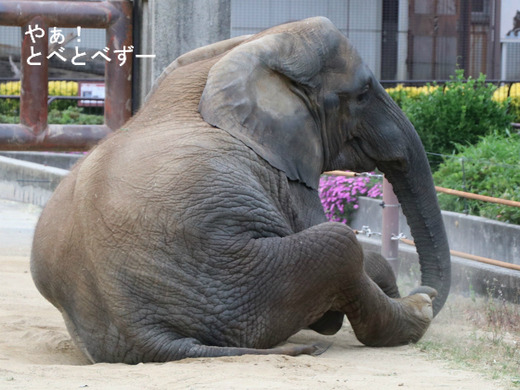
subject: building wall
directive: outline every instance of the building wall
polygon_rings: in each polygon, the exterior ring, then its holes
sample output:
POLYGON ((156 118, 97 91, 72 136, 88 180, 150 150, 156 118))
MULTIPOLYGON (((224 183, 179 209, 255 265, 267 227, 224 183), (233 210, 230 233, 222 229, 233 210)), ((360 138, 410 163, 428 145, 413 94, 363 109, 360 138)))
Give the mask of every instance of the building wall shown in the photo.
POLYGON ((409 23, 408 14, 409 4, 408 0, 399 0, 398 31, 397 38, 398 42, 397 57, 397 69, 396 80, 406 80, 410 77, 408 75, 407 64, 408 40, 408 35, 409 23))
POLYGON ((231 37, 247 34, 253 34, 272 26, 295 20, 316 16, 324 16, 330 19, 340 31, 344 33, 352 42, 359 52, 361 56, 378 78, 380 74, 381 49, 382 0, 367 0, 363 1, 353 0, 268 0, 231 0, 231 37))
POLYGON ((143 0, 135 2, 140 7, 141 17, 140 36, 139 41, 140 53, 155 54, 155 59, 151 62, 142 61, 138 64, 139 68, 138 73, 139 82, 138 95, 134 97, 139 101, 137 105, 141 105, 154 82, 164 69, 179 56, 189 51, 230 37, 230 0, 143 0))
POLYGON ((508 43, 502 44, 503 46, 507 45, 507 48, 503 47, 503 51, 502 68, 503 69, 501 77, 502 79, 511 80, 520 80, 520 68, 519 64, 520 60, 520 42, 518 43, 508 43))

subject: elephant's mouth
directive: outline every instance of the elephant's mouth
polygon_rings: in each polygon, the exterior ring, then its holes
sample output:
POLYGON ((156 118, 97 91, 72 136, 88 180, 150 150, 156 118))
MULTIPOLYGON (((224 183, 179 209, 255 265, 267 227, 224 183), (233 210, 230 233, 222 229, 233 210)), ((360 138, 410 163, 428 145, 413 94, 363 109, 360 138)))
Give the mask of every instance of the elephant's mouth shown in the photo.
POLYGON ((363 143, 361 139, 357 137, 353 137, 353 138, 347 141, 345 151, 340 155, 341 161, 338 161, 342 167, 347 167, 347 169, 357 172, 364 172, 373 171, 376 167, 377 163, 376 160, 370 157, 363 147, 363 143))

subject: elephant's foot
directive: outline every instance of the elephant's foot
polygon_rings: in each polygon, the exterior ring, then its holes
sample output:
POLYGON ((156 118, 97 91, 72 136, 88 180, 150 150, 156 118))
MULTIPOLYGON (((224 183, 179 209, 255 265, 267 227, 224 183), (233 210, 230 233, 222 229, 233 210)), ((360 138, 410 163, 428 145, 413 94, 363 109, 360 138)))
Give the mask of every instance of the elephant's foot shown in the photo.
POLYGON ((382 346, 389 345, 401 345, 418 342, 426 332, 433 318, 433 307, 432 302, 437 293, 434 289, 428 288, 430 292, 425 292, 412 295, 396 300, 401 307, 402 311, 402 317, 397 326, 394 333, 387 338, 391 342, 388 344, 382 344, 382 346))
POLYGON ((375 285, 369 283, 371 287, 367 287, 356 300, 351 302, 345 308, 347 316, 359 341, 368 346, 377 347, 394 346, 417 342, 425 333, 433 317, 432 299, 437 295, 436 291, 428 287, 423 287, 420 293, 397 299, 389 298, 375 285))

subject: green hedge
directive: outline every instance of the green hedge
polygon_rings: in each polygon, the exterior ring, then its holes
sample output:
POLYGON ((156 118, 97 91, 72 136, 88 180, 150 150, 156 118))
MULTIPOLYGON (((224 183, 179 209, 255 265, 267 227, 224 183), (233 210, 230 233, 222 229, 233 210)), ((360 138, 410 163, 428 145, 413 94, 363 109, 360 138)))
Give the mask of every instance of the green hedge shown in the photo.
MULTIPOLYGON (((502 134, 493 133, 484 137, 477 144, 461 148, 461 152, 444 161, 434 175, 434 180, 437 185, 448 188, 509 200, 520 201, 520 135, 508 133, 502 134)), ((520 224, 520 208, 504 206, 492 203, 466 199, 451 195, 439 194, 439 202, 442 209, 458 212, 463 212, 511 223, 520 224)))
POLYGON ((425 147, 426 151, 443 154, 450 154, 460 151, 461 146, 476 144, 482 136, 494 133, 505 134, 514 118, 507 108, 510 100, 500 101, 493 99, 497 87, 485 82, 485 76, 481 75, 478 79, 469 78, 465 80, 462 71, 457 71, 456 76, 451 79, 444 88, 434 88, 431 93, 423 94, 418 98, 412 99, 403 99, 401 104, 404 111, 417 130, 425 147))

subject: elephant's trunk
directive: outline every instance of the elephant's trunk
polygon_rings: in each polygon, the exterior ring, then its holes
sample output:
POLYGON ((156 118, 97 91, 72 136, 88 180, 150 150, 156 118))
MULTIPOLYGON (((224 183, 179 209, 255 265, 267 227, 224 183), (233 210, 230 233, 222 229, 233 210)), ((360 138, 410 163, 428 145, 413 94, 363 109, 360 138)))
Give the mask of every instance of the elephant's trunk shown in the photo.
POLYGON ((400 202, 415 241, 421 268, 421 284, 437 289, 438 295, 434 301, 434 315, 436 315, 445 303, 450 289, 451 271, 449 247, 435 192, 427 177, 423 177, 418 180, 412 179, 413 173, 407 174, 405 178, 395 177, 391 172, 384 172, 391 183, 400 202))
POLYGON ((450 289, 451 277, 451 261, 448 241, 443 222, 429 165, 424 148, 414 128, 401 111, 397 108, 402 117, 399 122, 402 126, 400 130, 404 134, 406 147, 405 158, 399 163, 391 162, 378 164, 378 166, 393 186, 409 225, 416 245, 420 263, 422 285, 431 287, 437 290, 438 294, 433 303, 434 315, 438 313, 445 303, 450 289))

